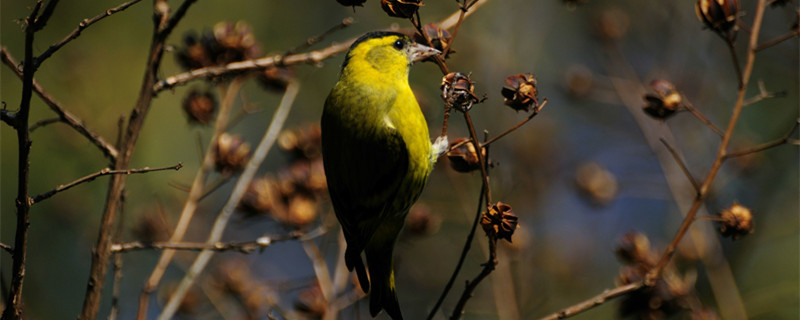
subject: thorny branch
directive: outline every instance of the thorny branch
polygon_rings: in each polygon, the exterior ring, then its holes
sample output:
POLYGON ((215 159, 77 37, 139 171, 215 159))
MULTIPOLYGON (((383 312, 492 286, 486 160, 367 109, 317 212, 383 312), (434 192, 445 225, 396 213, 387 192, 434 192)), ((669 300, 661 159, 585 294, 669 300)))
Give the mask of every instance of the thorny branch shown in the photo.
POLYGON ((53 196, 54 195, 59 192, 64 191, 82 183, 88 182, 92 181, 98 177, 108 175, 123 174, 127 175, 132 174, 169 170, 179 170, 184 166, 180 163, 176 164, 178 165, 156 168, 152 168, 146 167, 138 169, 116 170, 112 170, 109 168, 105 168, 97 172, 88 175, 66 184, 60 185, 52 190, 33 197, 32 204, 35 204, 53 196))

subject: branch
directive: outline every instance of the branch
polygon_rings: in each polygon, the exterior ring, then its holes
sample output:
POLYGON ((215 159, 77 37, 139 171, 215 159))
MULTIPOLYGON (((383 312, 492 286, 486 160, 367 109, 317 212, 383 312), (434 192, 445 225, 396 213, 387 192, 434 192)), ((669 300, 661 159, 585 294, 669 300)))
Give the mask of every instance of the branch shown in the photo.
POLYGON ((698 195, 686 215, 680 227, 657 264, 648 274, 645 281, 646 285, 653 285, 663 269, 667 264, 671 258, 678 244, 688 230, 708 193, 709 189, 721 167, 726 155, 729 144, 743 107, 746 88, 750 78, 755 60, 756 48, 758 41, 758 37, 763 18, 766 5, 766 0, 759 0, 755 13, 752 29, 750 36, 745 66, 735 104, 726 130, 714 161, 705 179, 700 187, 698 195))
MULTIPOLYGON (((22 292, 26 268, 27 240, 31 203, 29 193, 30 165, 30 140, 28 126, 34 74, 35 70, 32 59, 33 55, 33 43, 36 30, 35 22, 43 1, 37 1, 33 8, 31 14, 25 19, 26 25, 24 43, 25 52, 24 73, 22 79, 22 90, 19 111, 14 114, 14 129, 16 130, 18 153, 17 194, 16 201, 16 224, 10 288, 5 304, 5 309, 2 315, 2 319, 14 320, 22 318, 23 309, 22 292)), ((50 15, 57 1, 51 1, 41 19, 42 27, 50 15)), ((11 116, 7 113, 3 120, 10 120, 11 116)))
POLYGON ((5 109, 1 109, 3 110, 0 110, 0 119, 7 124, 13 128, 17 127, 16 126, 16 120, 15 113, 13 113, 5 109))
POLYGON ((771 92, 767 90, 762 80, 758 81, 759 94, 753 97, 747 99, 743 102, 744 106, 748 106, 770 98, 781 97, 786 95, 786 91, 771 92))
POLYGON ((640 281, 608 290, 591 298, 541 318, 538 320, 554 320, 567 318, 578 314, 600 305, 613 298, 638 290, 645 285, 640 281))
POLYGON ((721 137, 725 134, 718 128, 690 103, 684 99, 685 103, 683 105, 686 110, 690 111, 693 115, 707 126, 718 135, 721 137))
MULTIPOLYGON (((193 70, 177 74, 157 82, 153 86, 153 90, 157 93, 194 80, 212 77, 218 77, 246 71, 261 69, 278 65, 311 64, 317 64, 331 57, 336 54, 346 51, 357 38, 356 37, 334 44, 323 49, 303 53, 284 56, 279 55, 250 60, 235 62, 223 66, 207 67, 193 70)), ((458 11, 439 23, 442 28, 448 29, 456 25, 461 12, 460 8, 458 11)), ((479 7, 489 1, 487 0, 479 0, 470 7, 472 9, 465 14, 465 19, 479 7)))
POLYGON ((259 249, 263 249, 268 247, 277 242, 297 239, 305 235, 300 232, 293 232, 287 235, 278 237, 268 236, 262 236, 253 241, 224 243, 224 242, 207 243, 189 242, 160 242, 146 243, 139 241, 115 244, 111 245, 111 251, 117 253, 146 250, 168 250, 203 251, 215 251, 219 252, 228 251, 233 251, 247 254, 259 249))
MULTIPOLYGON (((101 150, 106 157, 113 161, 117 158, 118 152, 116 148, 99 135, 86 127, 82 120, 68 111, 42 88, 40 84, 34 79, 32 83, 33 89, 44 102, 58 115, 60 119, 86 138, 101 150)), ((17 68, 18 64, 4 46, 0 51, 2 55, 2 61, 16 73, 18 77, 23 78, 23 72, 17 68)))
MULTIPOLYGON (((139 95, 129 117, 119 154, 114 163, 114 169, 119 170, 129 167, 135 146, 155 94, 153 87, 156 81, 164 51, 165 42, 173 28, 183 16, 194 0, 184 0, 172 18, 168 20, 169 8, 166 0, 154 0, 154 29, 139 95)), ((104 283, 111 254, 110 247, 112 243, 112 230, 125 186, 126 180, 126 175, 113 175, 111 181, 101 220, 96 244, 92 252, 92 260, 83 307, 80 318, 87 320, 95 319, 99 308, 104 283)))
POLYGON ((508 134, 518 129, 537 115, 540 110, 546 106, 548 100, 545 98, 541 104, 535 107, 531 114, 520 122, 515 125, 504 132, 493 138, 481 144, 481 149, 496 141, 508 134))
POLYGON ((14 255, 14 251, 12 247, 4 243, 0 243, 0 248, 1 248, 10 254, 14 255))
POLYGON ((741 156, 743 156, 759 152, 788 143, 796 144, 795 140, 791 139, 792 134, 796 131, 799 125, 800 127, 800 118, 794 124, 790 130, 782 137, 774 141, 763 144, 752 149, 739 151, 735 152, 726 153, 724 156, 724 160, 741 156))
POLYGON ((436 303, 428 315, 427 320, 432 320, 438 310, 452 287, 461 269, 469 251, 479 222, 483 211, 485 207, 483 204, 483 196, 486 187, 483 183, 478 197, 479 201, 474 220, 470 231, 468 234, 462 250, 461 255, 454 270, 445 286, 436 303))
POLYGON ((495 236, 488 236, 489 248, 489 258, 487 262, 483 264, 483 268, 479 274, 472 280, 467 282, 465 289, 458 301, 450 318, 452 320, 460 319, 467 301, 473 294, 479 283, 489 275, 495 268, 497 264, 497 256, 496 252, 497 240, 495 236))
POLYGON ((32 132, 36 130, 37 128, 52 124, 54 123, 61 122, 61 118, 59 117, 55 117, 51 118, 47 118, 42 120, 40 120, 29 126, 29 131, 32 132))
POLYGON ((157 168, 152 168, 146 167, 139 169, 116 170, 112 170, 108 168, 105 168, 99 171, 88 175, 71 182, 64 185, 60 185, 54 189, 36 196, 32 200, 32 204, 35 204, 53 196, 54 195, 59 192, 64 191, 82 183, 88 182, 92 181, 98 177, 108 175, 122 174, 127 175, 131 174, 144 173, 156 171, 173 170, 179 170, 183 167, 182 163, 178 163, 177 165, 157 168))
POLYGON ((771 40, 765 42, 757 46, 757 47, 753 50, 757 52, 773 46, 790 39, 800 36, 800 27, 790 32, 771 40))
POLYGON ((347 17, 338 24, 330 28, 321 34, 307 39, 306 42, 294 48, 287 50, 282 56, 288 56, 294 54, 311 46, 321 41, 326 37, 335 32, 341 30, 354 23, 354 19, 351 17, 347 17))
POLYGON ((116 13, 121 11, 142 0, 132 0, 122 4, 114 8, 109 9, 98 15, 90 19, 85 19, 79 23, 78 27, 60 41, 52 45, 44 52, 35 58, 35 64, 37 68, 54 53, 62 47, 79 36, 83 30, 95 23, 115 13, 116 13))
MULTIPOLYGON (((240 177, 229 198, 222 210, 217 217, 207 239, 206 243, 213 244, 220 240, 229 221, 246 190, 275 141, 287 117, 299 90, 299 83, 290 82, 266 132, 240 177)), ((210 250, 203 250, 198 256, 178 286, 169 299, 158 319, 162 320, 171 319, 187 292, 213 256, 214 252, 210 250)))

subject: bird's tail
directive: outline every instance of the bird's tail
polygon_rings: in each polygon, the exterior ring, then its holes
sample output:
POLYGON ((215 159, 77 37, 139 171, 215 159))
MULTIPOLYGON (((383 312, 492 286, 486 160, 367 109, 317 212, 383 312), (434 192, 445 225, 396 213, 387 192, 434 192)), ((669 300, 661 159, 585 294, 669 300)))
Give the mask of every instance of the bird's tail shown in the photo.
POLYGON ((370 305, 370 314, 374 317, 383 309, 393 320, 403 320, 397 297, 393 269, 393 251, 395 243, 399 230, 385 233, 378 231, 373 237, 369 245, 365 248, 365 252, 371 280, 370 305))
POLYGON ((345 263, 349 271, 353 271, 355 269, 361 289, 365 293, 369 293, 370 284, 369 277, 368 279, 365 266, 361 257, 361 248, 357 249, 353 246, 348 244, 347 248, 345 252, 345 263))

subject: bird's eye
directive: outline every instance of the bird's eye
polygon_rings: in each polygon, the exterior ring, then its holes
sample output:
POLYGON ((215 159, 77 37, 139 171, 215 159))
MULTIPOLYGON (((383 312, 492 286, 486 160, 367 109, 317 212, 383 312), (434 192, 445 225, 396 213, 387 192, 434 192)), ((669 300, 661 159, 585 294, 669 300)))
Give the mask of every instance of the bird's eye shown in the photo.
POLYGON ((402 50, 404 48, 405 44, 406 43, 401 40, 397 40, 393 43, 393 47, 398 50, 402 50))

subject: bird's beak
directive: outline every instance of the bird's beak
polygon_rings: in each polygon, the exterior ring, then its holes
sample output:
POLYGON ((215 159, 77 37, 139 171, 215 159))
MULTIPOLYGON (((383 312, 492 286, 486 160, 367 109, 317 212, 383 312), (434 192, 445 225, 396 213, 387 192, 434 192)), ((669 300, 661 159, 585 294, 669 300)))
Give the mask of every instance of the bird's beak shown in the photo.
POLYGON ((432 56, 436 55, 441 54, 441 51, 427 46, 416 43, 412 43, 412 44, 408 46, 408 52, 409 62, 412 63, 420 61, 432 56))

